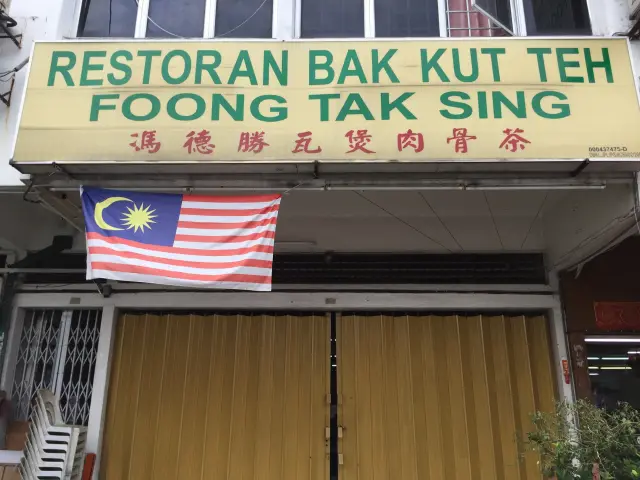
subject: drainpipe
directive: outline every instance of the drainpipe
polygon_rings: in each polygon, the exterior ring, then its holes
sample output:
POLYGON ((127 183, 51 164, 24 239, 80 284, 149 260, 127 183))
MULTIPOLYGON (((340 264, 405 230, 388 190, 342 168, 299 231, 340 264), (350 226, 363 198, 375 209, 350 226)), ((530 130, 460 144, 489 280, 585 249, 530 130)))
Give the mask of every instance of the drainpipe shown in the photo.
MULTIPOLYGON (((11 322, 13 306, 13 298, 15 294, 18 282, 18 274, 5 271, 2 277, 2 284, 0 294, 0 375, 4 373, 5 366, 4 363, 6 347, 6 342, 8 335, 11 322)), ((5 255, 5 265, 9 265, 14 264, 18 256, 16 252, 12 251, 2 251, 5 255)), ((5 270, 3 267, 0 271, 5 270)))

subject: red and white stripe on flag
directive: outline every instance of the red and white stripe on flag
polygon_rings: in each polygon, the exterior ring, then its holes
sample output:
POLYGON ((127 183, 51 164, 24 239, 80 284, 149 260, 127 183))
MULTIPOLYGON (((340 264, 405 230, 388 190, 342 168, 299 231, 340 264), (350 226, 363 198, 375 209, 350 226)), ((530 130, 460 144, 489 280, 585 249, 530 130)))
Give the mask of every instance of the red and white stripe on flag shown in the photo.
POLYGON ((277 217, 281 199, 280 195, 244 196, 186 196, 182 198, 173 244, 165 246, 139 242, 118 236, 117 232, 92 232, 87 229, 87 278, 98 278, 182 286, 261 291, 270 291, 277 217))

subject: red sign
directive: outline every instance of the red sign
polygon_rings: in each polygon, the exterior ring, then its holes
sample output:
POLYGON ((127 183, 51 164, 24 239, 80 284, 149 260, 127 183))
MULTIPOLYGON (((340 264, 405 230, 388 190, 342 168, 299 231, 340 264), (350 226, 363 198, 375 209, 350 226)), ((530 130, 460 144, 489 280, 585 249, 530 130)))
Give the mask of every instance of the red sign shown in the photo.
POLYGON ((564 359, 562 359, 562 368, 565 382, 568 386, 570 383, 570 373, 568 360, 564 359))
POLYGON ((596 327, 600 330, 608 331, 631 330, 640 330, 640 302, 595 302, 594 306, 596 322, 596 327))

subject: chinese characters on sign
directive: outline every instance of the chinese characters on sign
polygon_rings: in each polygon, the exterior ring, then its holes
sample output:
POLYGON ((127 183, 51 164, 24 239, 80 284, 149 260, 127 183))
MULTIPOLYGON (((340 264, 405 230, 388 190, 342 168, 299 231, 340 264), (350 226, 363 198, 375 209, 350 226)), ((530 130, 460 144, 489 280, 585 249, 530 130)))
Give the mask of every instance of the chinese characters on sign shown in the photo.
POLYGON ((128 144, 132 147, 137 151, 146 150, 151 154, 155 153, 159 151, 161 147, 161 143, 156 140, 156 131, 155 130, 151 131, 143 131, 141 134, 135 133, 130 136, 135 139, 132 143, 128 144))
POLYGON ((447 143, 450 143, 455 140, 455 153, 468 153, 468 141, 477 139, 476 136, 467 135, 467 128, 454 128, 453 132, 451 137, 447 138, 447 143))
POLYGON ((365 153, 369 154, 376 153, 365 146, 372 141, 372 135, 368 134, 368 129, 356 130, 358 131, 351 130, 344 135, 348 140, 350 150, 346 151, 347 154, 355 152, 359 150, 365 153))
POLYGON ((372 39, 366 42, 332 42, 321 38, 303 42, 273 39, 258 43, 241 39, 212 45, 193 39, 179 43, 159 42, 142 49, 139 42, 115 39, 109 42, 36 42, 11 163, 24 173, 40 174, 54 163, 82 169, 104 163, 119 171, 126 162, 180 164, 188 170, 198 163, 215 163, 412 162, 437 162, 441 164, 474 161, 483 172, 491 169, 482 164, 504 162, 535 162, 547 160, 612 159, 633 171, 640 169, 640 105, 627 38, 621 37, 525 37, 516 42, 506 37, 486 38, 481 44, 471 39, 372 39))
MULTIPOLYGON (((186 134, 183 148, 187 150, 188 154, 197 153, 203 155, 213 155, 216 146, 212 142, 211 132, 205 129, 198 132, 193 130, 186 134)), ((366 154, 372 154, 377 153, 369 147, 373 140, 373 136, 365 129, 349 130, 344 136, 348 145, 347 154, 362 152, 366 154)), ((241 132, 238 144, 238 152, 258 154, 271 145, 266 141, 266 132, 241 132)), ((154 154, 161 150, 162 144, 156 136, 156 130, 133 133, 129 136, 135 140, 129 144, 136 152, 145 151, 149 154, 154 154)), ((524 130, 519 128, 508 128, 502 131, 504 137, 498 148, 515 153, 526 148, 532 142, 524 136, 524 130)), ((400 153, 405 150, 412 150, 416 153, 422 152, 425 147, 424 134, 409 129, 405 132, 397 134, 397 149, 400 153)), ((478 138, 470 134, 467 128, 454 128, 450 137, 446 137, 446 143, 453 146, 455 153, 469 154, 469 142, 478 138)), ((322 147, 313 145, 312 131, 305 131, 297 134, 292 153, 318 154, 322 152, 322 147)))
POLYGON ((520 135, 520 134, 525 132, 521 129, 517 128, 515 129, 505 129, 503 133, 506 135, 504 139, 500 145, 500 148, 503 148, 512 152, 515 152, 519 149, 524 150, 526 144, 532 143, 520 135))
POLYGON ((270 146, 265 140, 265 132, 241 132, 238 148, 238 152, 252 152, 255 154, 260 153, 266 147, 270 146))
POLYGON ((194 151, 199 153, 208 155, 213 153, 215 147, 216 146, 210 143, 211 139, 210 131, 203 130, 198 133, 192 131, 187 134, 187 139, 183 146, 185 148, 187 148, 189 154, 193 153, 194 151))
POLYGON ((424 146, 424 139, 423 134, 419 133, 415 133, 410 129, 405 133, 401 133, 397 135, 397 141, 398 151, 401 151, 407 148, 411 148, 417 153, 423 152, 424 146))
POLYGON ((313 154, 316 153, 320 153, 322 150, 320 146, 311 150, 312 132, 310 131, 302 132, 297 134, 298 138, 295 142, 295 146, 291 153, 309 153, 313 154))

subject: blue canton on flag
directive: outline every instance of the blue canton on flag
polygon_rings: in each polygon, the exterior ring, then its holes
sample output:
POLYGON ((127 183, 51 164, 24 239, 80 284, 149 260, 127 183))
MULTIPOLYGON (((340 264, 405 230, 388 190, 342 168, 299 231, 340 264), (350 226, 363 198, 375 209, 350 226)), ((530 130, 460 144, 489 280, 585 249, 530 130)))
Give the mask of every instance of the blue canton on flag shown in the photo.
POLYGON ((84 187, 82 193, 82 203, 85 214, 86 228, 87 233, 97 233, 110 237, 116 237, 149 244, 167 246, 172 246, 176 234, 182 201, 182 195, 176 194, 166 194, 131 192, 90 188, 84 187))

